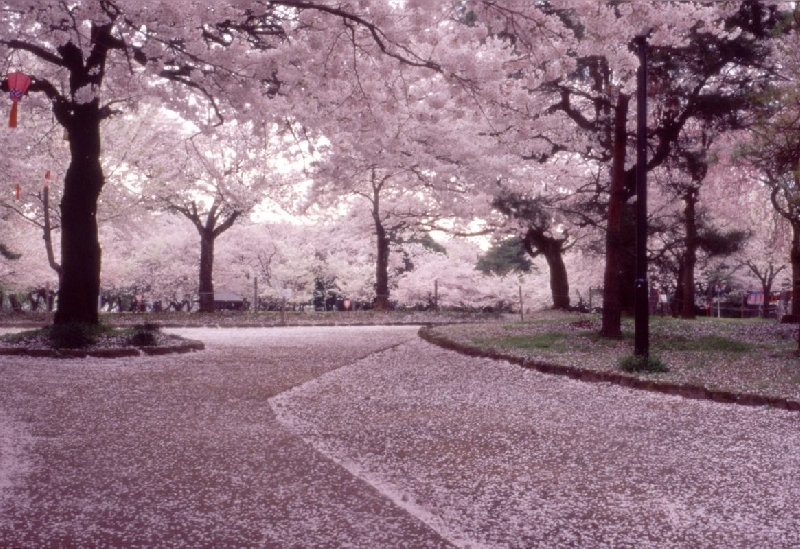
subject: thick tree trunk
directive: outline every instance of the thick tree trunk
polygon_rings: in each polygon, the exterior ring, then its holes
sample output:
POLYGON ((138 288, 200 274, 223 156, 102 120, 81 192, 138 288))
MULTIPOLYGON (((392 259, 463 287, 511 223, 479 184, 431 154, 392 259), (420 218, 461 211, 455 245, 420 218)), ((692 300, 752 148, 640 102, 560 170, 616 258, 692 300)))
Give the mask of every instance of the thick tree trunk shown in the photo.
POLYGON ((70 124, 66 128, 69 134, 71 162, 65 176, 63 197, 61 203, 61 270, 58 305, 54 320, 56 324, 78 323, 99 324, 98 303, 100 285, 101 251, 98 239, 98 229, 96 215, 98 199, 105 181, 100 162, 100 115, 96 101, 86 104, 73 106, 74 110, 70 124))
POLYGON ((203 230, 200 234, 201 238, 200 255, 199 284, 199 311, 202 312, 210 313, 215 311, 214 302, 213 270, 215 238, 212 231, 203 230))
POLYGON ((601 335, 608 338, 621 339, 621 314, 620 281, 622 262, 622 218, 626 198, 625 185, 625 161, 627 149, 627 132, 626 125, 629 102, 629 96, 620 93, 615 110, 614 142, 609 202, 607 216, 606 245, 606 262, 604 276, 603 307, 601 335))
POLYGON ((796 317, 800 317, 800 221, 791 223, 792 229, 792 246, 790 252, 790 259, 792 275, 792 284, 793 291, 791 305, 791 313, 796 317))
POLYGON ((375 309, 380 310, 387 310, 390 308, 389 303, 389 286, 388 273, 389 251, 390 242, 383 225, 376 221, 377 250, 376 271, 376 286, 375 309))
POLYGON ((681 317, 685 319, 695 319, 695 272, 697 252, 697 231, 696 214, 697 192, 693 189, 689 189, 684 197, 685 207, 684 213, 685 235, 685 252, 683 258, 683 276, 681 281, 682 291, 682 300, 681 317))
POLYGON ((536 230, 529 229, 525 236, 523 243, 526 250, 532 258, 540 254, 544 256, 548 264, 550 275, 550 285, 553 304, 553 309, 568 309, 570 305, 568 274, 563 259, 564 240, 556 239, 536 230))
POLYGON ((563 260, 563 255, 559 246, 558 249, 543 254, 548 264, 550 275, 550 284, 553 303, 553 309, 568 309, 570 305, 569 287, 567 270, 563 260))

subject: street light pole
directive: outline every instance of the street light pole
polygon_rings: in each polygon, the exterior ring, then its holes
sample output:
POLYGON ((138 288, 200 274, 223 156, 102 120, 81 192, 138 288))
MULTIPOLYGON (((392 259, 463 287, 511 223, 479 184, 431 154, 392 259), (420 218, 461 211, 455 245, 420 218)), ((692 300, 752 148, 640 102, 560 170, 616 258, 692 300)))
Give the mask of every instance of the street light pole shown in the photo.
POLYGON ((635 37, 640 64, 637 76, 637 101, 636 184, 636 240, 635 283, 635 318, 634 355, 648 358, 649 352, 649 286, 647 278, 647 156, 647 43, 649 29, 635 37))

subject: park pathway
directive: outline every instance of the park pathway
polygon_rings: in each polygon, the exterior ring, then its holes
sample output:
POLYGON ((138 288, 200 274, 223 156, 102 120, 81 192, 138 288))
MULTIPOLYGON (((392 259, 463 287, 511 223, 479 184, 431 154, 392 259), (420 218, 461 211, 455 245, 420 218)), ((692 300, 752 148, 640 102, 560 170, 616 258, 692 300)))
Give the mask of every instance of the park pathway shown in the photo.
POLYGON ((6 470, 0 473, 0 547, 110 547, 222 547, 445 547, 450 546, 432 530, 278 424, 268 404, 269 397, 382 349, 416 338, 416 328, 365 328, 189 329, 180 333, 206 342, 206 352, 128 360, 63 360, 2 357, 0 364, 0 466, 6 470))
POLYGON ((695 401, 548 376, 500 362, 458 355, 421 341, 411 327, 261 329, 186 329, 177 332, 206 343, 206 352, 122 361, 95 359, 65 361, 3 357, 0 366, 0 547, 407 547, 800 547, 800 414, 695 401))

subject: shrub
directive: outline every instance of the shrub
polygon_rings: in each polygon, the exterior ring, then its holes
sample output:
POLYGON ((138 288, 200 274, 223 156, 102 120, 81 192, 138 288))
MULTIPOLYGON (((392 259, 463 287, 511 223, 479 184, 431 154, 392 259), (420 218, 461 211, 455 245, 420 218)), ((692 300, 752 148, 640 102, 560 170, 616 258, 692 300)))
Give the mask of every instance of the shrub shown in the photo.
POLYGON ((133 332, 128 339, 129 344, 140 347, 145 346, 153 346, 157 345, 157 334, 160 330, 160 326, 153 323, 137 324, 133 328, 133 332))

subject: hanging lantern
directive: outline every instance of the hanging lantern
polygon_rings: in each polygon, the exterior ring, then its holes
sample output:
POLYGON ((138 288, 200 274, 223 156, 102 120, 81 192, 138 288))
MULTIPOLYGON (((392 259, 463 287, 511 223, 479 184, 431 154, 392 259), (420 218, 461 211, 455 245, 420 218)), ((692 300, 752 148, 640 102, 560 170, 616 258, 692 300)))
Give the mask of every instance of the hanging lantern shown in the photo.
POLYGON ((8 74, 8 87, 12 104, 9 120, 9 127, 13 128, 17 127, 17 105, 28 89, 31 83, 31 78, 25 74, 20 72, 16 72, 8 74))
POLYGON ((21 191, 20 184, 16 184, 15 189, 15 196, 16 200, 20 200, 21 196, 21 191))
POLYGON ((46 180, 50 180, 51 178, 51 174, 50 170, 47 170, 45 174, 45 178, 46 180))

